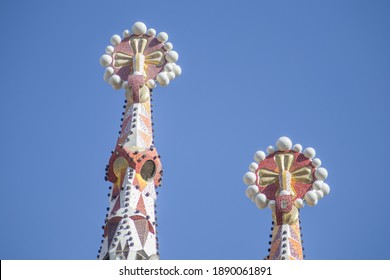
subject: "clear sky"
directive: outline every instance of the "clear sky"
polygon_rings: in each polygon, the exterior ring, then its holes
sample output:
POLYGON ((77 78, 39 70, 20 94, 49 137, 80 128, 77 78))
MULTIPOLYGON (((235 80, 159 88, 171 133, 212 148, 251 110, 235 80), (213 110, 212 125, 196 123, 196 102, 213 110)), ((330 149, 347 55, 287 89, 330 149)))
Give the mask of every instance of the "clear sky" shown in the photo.
POLYGON ((157 202, 158 208, 160 251, 162 259, 262 259, 267 253, 271 222, 271 210, 259 210, 244 194, 246 187, 241 179, 257 150, 264 150, 281 136, 289 136, 293 142, 314 147, 329 175, 327 180, 332 192, 315 207, 306 207, 300 212, 306 259, 390 259, 389 179, 390 99, 390 1, 314 1, 80 1, 21 1, 1 0, 0 5, 1 62, 0 73, 0 202, 0 259, 95 259, 99 248, 108 199, 108 183, 104 181, 104 170, 118 135, 124 95, 123 91, 115 91, 102 79, 104 70, 98 63, 112 34, 120 34, 138 20, 159 31, 166 31, 180 57, 178 62, 184 73, 167 87, 157 87, 154 91, 155 144, 162 157, 164 179, 157 202))

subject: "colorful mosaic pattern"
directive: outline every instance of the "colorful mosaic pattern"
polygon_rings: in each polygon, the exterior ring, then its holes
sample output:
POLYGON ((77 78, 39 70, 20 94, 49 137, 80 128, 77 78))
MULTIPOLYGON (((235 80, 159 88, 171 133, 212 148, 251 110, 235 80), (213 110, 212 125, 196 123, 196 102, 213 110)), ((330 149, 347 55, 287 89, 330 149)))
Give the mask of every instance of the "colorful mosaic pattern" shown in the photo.
POLYGON ((261 151, 256 152, 254 156, 255 162, 250 164, 249 171, 244 176, 244 183, 248 185, 246 192, 247 196, 262 210, 268 206, 272 211, 274 228, 273 228, 270 252, 266 259, 283 260, 303 259, 303 252, 299 222, 299 209, 303 207, 305 203, 311 206, 317 205, 318 201, 328 194, 330 190, 328 185, 324 182, 328 174, 325 168, 320 167, 322 162, 316 157, 314 148, 306 148, 302 153, 302 146, 297 144, 293 147, 290 139, 286 137, 280 137, 276 143, 277 149, 272 146, 267 148, 268 155, 261 151))
POLYGON ((282 260, 303 259, 303 251, 302 247, 299 226, 299 220, 295 224, 291 225, 275 225, 272 234, 270 253, 267 259, 276 260, 282 260))
POLYGON ((104 241, 99 253, 99 259, 158 259, 158 247, 156 235, 156 229, 155 204, 157 197, 155 188, 161 184, 161 177, 162 171, 159 157, 155 149, 146 149, 141 152, 133 152, 126 148, 123 148, 118 145, 111 158, 107 173, 107 177, 113 184, 111 189, 109 213, 104 228, 104 241), (148 177, 143 172, 144 165, 152 163, 152 170, 148 170, 148 177))
POLYGON ((98 259, 123 260, 159 260, 155 204, 157 197, 156 188, 161 185, 163 171, 159 156, 154 146, 151 101, 151 96, 156 80, 162 85, 167 85, 169 81, 181 73, 180 67, 174 63, 177 59, 177 52, 170 51, 172 44, 166 42, 167 36, 165 32, 156 36, 153 28, 146 32, 146 26, 139 22, 132 27, 132 33, 126 30, 122 40, 118 35, 114 35, 111 40, 113 46, 107 47, 106 54, 101 57, 101 63, 106 69, 104 78, 116 89, 123 87, 126 91, 126 98, 121 128, 117 142, 106 169, 106 180, 113 184, 110 188, 108 213, 103 226, 104 230, 102 244, 99 250, 98 259))
POLYGON ((280 186, 281 184, 284 189, 292 191, 292 195, 293 201, 298 198, 302 198, 311 187, 314 180, 314 168, 311 164, 311 160, 305 157, 300 153, 292 151, 287 151, 281 152, 279 151, 267 156, 266 159, 259 163, 258 168, 255 173, 257 176, 256 184, 259 188, 260 192, 265 194, 269 200, 275 200, 280 186), (284 178, 289 176, 291 178, 284 178))

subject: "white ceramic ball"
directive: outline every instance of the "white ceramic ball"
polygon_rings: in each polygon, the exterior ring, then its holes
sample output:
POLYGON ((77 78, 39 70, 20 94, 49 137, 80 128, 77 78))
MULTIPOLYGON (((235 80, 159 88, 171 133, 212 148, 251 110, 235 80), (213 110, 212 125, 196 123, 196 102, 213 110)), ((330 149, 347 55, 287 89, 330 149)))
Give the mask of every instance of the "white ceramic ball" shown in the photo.
POLYGON ((255 172, 257 170, 258 166, 259 165, 255 162, 252 162, 249 166, 249 170, 253 172, 255 172))
POLYGON ((304 156, 307 158, 311 159, 315 157, 316 153, 314 148, 310 147, 306 148, 303 152, 304 156))
POLYGON ((169 79, 167 75, 166 76, 166 72, 161 72, 157 75, 156 79, 157 78, 158 83, 162 86, 166 86, 168 85, 170 80, 169 79))
POLYGON ((315 191, 308 191, 305 195, 305 199, 307 204, 310 206, 314 206, 318 203, 318 199, 317 195, 315 191))
POLYGON ((141 35, 146 33, 147 29, 146 25, 142 22, 136 22, 132 27, 132 32, 136 35, 141 35))
POLYGON ((169 51, 173 49, 173 47, 172 43, 168 42, 167 41, 164 45, 164 49, 167 51, 169 51))
POLYGON ((326 169, 322 167, 321 167, 317 169, 316 168, 315 175, 316 179, 318 180, 322 180, 322 181, 326 179, 328 177, 328 173, 326 169))
POLYGON ((155 88, 156 85, 154 80, 153 79, 149 79, 146 83, 147 87, 151 89, 155 88))
POLYGON ((114 69, 111 67, 107 67, 105 71, 105 74, 108 76, 110 76, 114 74, 114 69))
POLYGON ((300 198, 299 198, 295 200, 294 205, 299 209, 303 207, 304 207, 304 201, 300 198))
POLYGON ((270 145, 270 146, 267 147, 267 153, 269 154, 273 154, 275 152, 275 148, 274 147, 270 145))
POLYGON ((168 39, 168 34, 165 32, 160 32, 157 36, 158 41, 162 43, 165 43, 168 39))
POLYGON ((175 75, 173 72, 166 72, 167 76, 168 76, 169 80, 174 80, 176 76, 175 75))
POLYGON ((166 60, 171 63, 175 63, 178 60, 179 56, 177 52, 176 51, 172 51, 172 50, 168 52, 167 53, 165 56, 166 60))
POLYGON ((122 88, 125 89, 127 89, 129 86, 127 81, 124 81, 122 84, 122 88))
POLYGON ((100 60, 99 61, 102 66, 105 67, 109 66, 112 62, 112 58, 111 56, 107 54, 103 54, 100 58, 100 60))
POLYGON ((130 37, 131 34, 129 30, 124 30, 122 34, 123 37, 125 38, 130 37))
POLYGON ((180 66, 175 64, 173 66, 173 72, 174 72, 176 76, 180 76, 182 72, 182 70, 180 66))
POLYGON ((114 51, 114 47, 110 45, 108 46, 107 46, 105 50, 107 54, 111 55, 114 51))
POLYGON ((156 30, 152 28, 151 28, 147 30, 147 35, 152 36, 150 37, 154 37, 156 34, 156 30))
POLYGON ((284 136, 282 137, 281 137, 277 140, 276 145, 278 149, 278 150, 283 151, 290 150, 292 146, 292 142, 288 137, 284 136))
POLYGON ((312 161, 312 165, 317 168, 321 166, 322 163, 320 159, 318 158, 314 158, 312 161))
POLYGON ((250 199, 254 199, 253 198, 259 191, 257 186, 255 185, 252 185, 248 186, 248 187, 245 192, 246 196, 250 199))
POLYGON ((265 209, 263 208, 267 207, 267 199, 265 195, 261 193, 259 193, 255 196, 254 201, 256 205, 259 209, 265 209))
POLYGON ((255 153, 253 157, 255 161, 259 163, 260 162, 266 158, 266 154, 262 151, 259 151, 255 152, 255 153))
POLYGON ((255 173, 251 172, 246 172, 243 177, 243 180, 245 184, 249 186, 250 185, 254 184, 256 180, 256 176, 255 173))
POLYGON ((323 192, 320 190, 315 190, 315 192, 317 196, 318 200, 322 199, 324 196, 323 192))
POLYGON ((268 206, 271 210, 275 209, 275 204, 276 204, 275 200, 271 200, 268 202, 268 206))
POLYGON ((313 184, 313 189, 317 190, 321 190, 323 185, 323 181, 319 180, 316 180, 313 184))
POLYGON ((122 89, 121 88, 121 84, 112 84, 112 88, 116 90, 122 89))
POLYGON ((168 72, 173 71, 173 64, 172 63, 168 63, 164 66, 164 70, 168 72))
POLYGON ((110 40, 111 44, 114 46, 115 46, 121 42, 121 37, 118 35, 113 35, 110 40))
POLYGON ((292 149, 294 150, 292 151, 299 152, 299 154, 302 150, 302 145, 300 144, 295 144, 292 149))
POLYGON ((321 188, 323 195, 324 193, 324 196, 328 195, 330 192, 330 188, 328 184, 327 183, 323 183, 322 188, 322 190, 321 188))
POLYGON ((278 194, 281 195, 291 195, 291 192, 287 190, 283 190, 278 194))
POLYGON ((112 75, 110 79, 109 80, 110 84, 114 86, 121 84, 121 80, 120 76, 116 75, 112 75))

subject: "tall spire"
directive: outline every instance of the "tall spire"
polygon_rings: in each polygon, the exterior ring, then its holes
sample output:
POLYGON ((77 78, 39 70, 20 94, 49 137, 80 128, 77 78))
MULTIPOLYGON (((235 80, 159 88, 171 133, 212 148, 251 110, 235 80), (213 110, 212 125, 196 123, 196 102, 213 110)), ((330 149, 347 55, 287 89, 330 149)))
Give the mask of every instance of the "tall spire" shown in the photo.
POLYGON ((126 98, 120 134, 106 169, 106 180, 113 184, 110 188, 108 213, 105 220, 102 244, 99 250, 98 259, 125 259, 138 260, 159 259, 155 210, 155 203, 157 196, 155 189, 161 185, 163 171, 159 156, 154 146, 152 124, 151 95, 157 81, 160 85, 164 86, 181 74, 181 68, 176 63, 178 55, 172 48, 172 44, 167 42, 168 36, 164 31, 157 35, 154 29, 147 29, 144 23, 136 22, 133 26, 131 31, 127 30, 123 31, 123 39, 118 35, 113 35, 111 39, 111 45, 106 48, 106 54, 102 55, 100 59, 101 66, 106 67, 104 78, 115 89, 125 89, 126 98))
POLYGON ((272 211, 273 225, 269 253, 266 259, 280 259, 284 260, 295 259, 303 259, 303 250, 300 229, 299 212, 305 203, 310 206, 316 205, 318 201, 330 192, 330 188, 324 181, 328 175, 327 170, 321 167, 321 160, 315 157, 316 152, 313 148, 309 147, 302 152, 302 147, 299 143, 293 146, 291 140, 286 137, 280 137, 276 143, 277 150, 272 145, 267 148, 268 156, 262 151, 257 151, 254 155, 254 162, 249 165, 250 172, 245 173, 243 182, 249 186, 246 190, 246 194, 261 210, 268 206, 272 211))

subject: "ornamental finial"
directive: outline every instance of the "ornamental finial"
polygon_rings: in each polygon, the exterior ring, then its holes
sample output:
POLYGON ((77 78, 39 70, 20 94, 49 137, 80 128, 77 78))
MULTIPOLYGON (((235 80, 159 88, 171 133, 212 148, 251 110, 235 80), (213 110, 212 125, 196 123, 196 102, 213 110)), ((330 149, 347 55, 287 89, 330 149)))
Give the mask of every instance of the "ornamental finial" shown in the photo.
POLYGON ((114 89, 124 88, 128 90, 136 85, 139 87, 146 85, 149 89, 153 89, 156 85, 156 81, 162 86, 168 85, 171 81, 181 74, 181 67, 176 64, 178 57, 178 53, 172 50, 174 46, 168 41, 168 34, 164 32, 160 32, 156 37, 156 30, 152 28, 148 29, 144 23, 137 22, 132 26, 131 31, 127 30, 123 31, 123 39, 118 35, 113 35, 110 40, 111 44, 106 49, 106 53, 101 56, 100 60, 100 64, 106 68, 104 75, 104 80, 111 84, 114 89))
POLYGON ((248 187, 245 194, 261 209, 268 207, 273 210, 274 219, 277 224, 292 224, 298 219, 298 209, 303 207, 305 203, 311 206, 316 205, 320 199, 329 194, 330 190, 329 186, 324 181, 328 175, 327 169, 321 167, 321 160, 315 157, 316 153, 314 149, 309 147, 302 151, 302 146, 298 144, 293 145, 291 140, 287 137, 280 137, 276 143, 276 148, 270 145, 267 149, 268 156, 262 151, 257 151, 254 155, 254 162, 249 165, 249 172, 245 173, 243 178, 244 182, 248 187))

